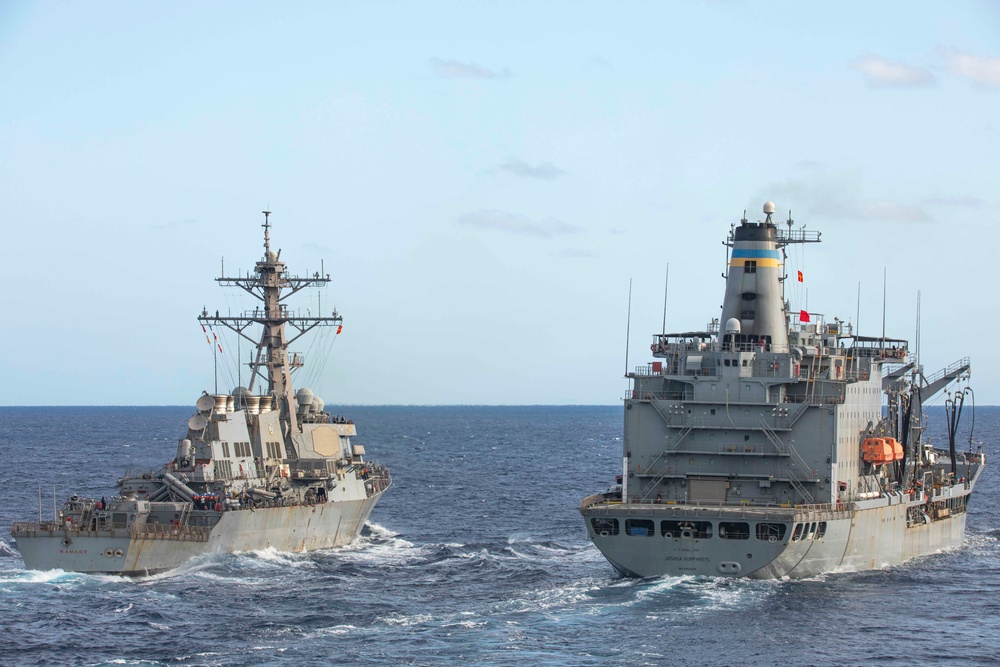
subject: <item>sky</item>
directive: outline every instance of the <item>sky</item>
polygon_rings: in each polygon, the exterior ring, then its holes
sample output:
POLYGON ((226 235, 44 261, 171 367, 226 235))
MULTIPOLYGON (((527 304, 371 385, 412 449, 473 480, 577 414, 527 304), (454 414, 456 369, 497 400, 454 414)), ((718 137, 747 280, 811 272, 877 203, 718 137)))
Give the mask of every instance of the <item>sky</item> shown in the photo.
POLYGON ((251 269, 262 253, 262 210, 273 211, 271 237, 292 274, 330 273, 328 289, 302 291, 291 304, 312 314, 337 309, 344 317, 344 333, 298 346, 308 364, 295 384, 307 384, 329 404, 616 404, 626 392, 625 367, 647 363, 653 333, 701 329, 721 312, 728 229, 744 216, 760 220, 763 202, 775 201, 779 219, 822 232, 822 243, 793 249, 787 269, 805 275, 788 293, 792 307, 851 321, 862 334, 881 335, 885 310, 885 335, 914 340, 920 299, 920 353, 927 373, 969 356, 977 404, 1000 404, 999 329, 992 251, 1000 207, 1000 4, 993 2, 559 2, 9 2, 0 3, 0 155, 6 344, 0 348, 0 405, 188 405, 202 393, 246 381, 235 369, 248 350, 221 330, 223 353, 214 355, 195 319, 203 307, 233 314, 253 304, 214 278, 251 269))

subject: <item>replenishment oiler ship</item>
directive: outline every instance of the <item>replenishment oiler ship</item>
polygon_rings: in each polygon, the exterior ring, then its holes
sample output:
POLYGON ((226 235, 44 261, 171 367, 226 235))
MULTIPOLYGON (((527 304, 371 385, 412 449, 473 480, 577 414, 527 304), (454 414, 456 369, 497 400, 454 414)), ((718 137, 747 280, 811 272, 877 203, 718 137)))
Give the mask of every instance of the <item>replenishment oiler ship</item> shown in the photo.
POLYGON ((236 387, 230 394, 204 394, 198 399, 184 438, 179 441, 175 458, 156 471, 129 471, 118 482, 118 492, 111 498, 95 499, 72 496, 50 521, 29 522, 16 522, 11 531, 27 569, 139 575, 173 569, 199 554, 273 549, 301 552, 347 544, 357 537, 378 500, 392 482, 387 468, 365 460, 364 446, 350 443, 357 430, 352 420, 326 412, 324 402, 305 387, 293 392, 292 373, 303 366, 302 354, 288 352, 289 345, 316 327, 336 327, 339 334, 343 320, 335 309, 329 316, 292 313, 283 299, 305 288, 326 286, 330 276, 317 273, 305 278, 289 276, 278 252, 271 250, 269 212, 264 211, 264 255, 245 276, 217 278, 219 285, 238 286, 262 302, 258 308, 233 316, 212 315, 205 309, 198 318, 203 327, 226 326, 255 348, 247 387, 236 387))
POLYGON ((807 577, 827 572, 875 569, 962 544, 967 503, 986 462, 984 451, 959 451, 954 437, 969 388, 970 363, 968 357, 926 376, 906 340, 856 335, 851 324, 804 310, 793 313, 784 295, 787 247, 821 240, 818 232, 794 229, 790 215, 785 229, 771 221, 775 205, 767 202, 764 222, 742 221, 731 229, 728 240, 726 286, 721 318, 702 331, 655 334, 651 362, 628 373, 632 386, 625 399, 622 470, 612 489, 586 498, 580 508, 592 541, 618 571, 627 576, 692 575, 764 578, 807 577), (924 436, 923 402, 950 386, 946 399, 948 447, 934 448, 924 436))

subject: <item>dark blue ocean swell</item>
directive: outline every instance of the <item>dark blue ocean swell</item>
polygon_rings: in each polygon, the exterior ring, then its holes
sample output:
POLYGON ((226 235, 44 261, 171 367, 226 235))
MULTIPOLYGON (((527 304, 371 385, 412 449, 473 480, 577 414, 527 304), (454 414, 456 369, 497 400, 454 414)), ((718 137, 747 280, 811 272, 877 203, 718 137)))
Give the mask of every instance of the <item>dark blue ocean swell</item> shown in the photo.
MULTIPOLYGON (((608 486, 620 465, 621 409, 600 407, 361 407, 337 409, 355 420, 370 456, 390 465, 395 480, 361 539, 347 547, 308 554, 265 552, 200 557, 174 572, 137 579, 24 570, 8 535, 0 543, 0 665, 732 665, 815 664, 826 665, 997 664, 995 638, 1000 627, 1000 518, 996 470, 989 466, 970 505, 968 538, 963 548, 922 558, 897 568, 868 572, 831 574, 805 581, 758 581, 680 578, 620 579, 588 541, 576 508, 581 498, 608 486)), ((53 484, 60 498, 73 491, 90 496, 108 495, 124 468, 151 468, 171 458, 189 408, 0 408, 0 526, 37 516, 39 483, 44 513, 51 513, 53 484)), ((976 437, 996 453, 1000 408, 979 408, 976 437)), ((940 410, 931 410, 933 438, 943 444, 940 410)))

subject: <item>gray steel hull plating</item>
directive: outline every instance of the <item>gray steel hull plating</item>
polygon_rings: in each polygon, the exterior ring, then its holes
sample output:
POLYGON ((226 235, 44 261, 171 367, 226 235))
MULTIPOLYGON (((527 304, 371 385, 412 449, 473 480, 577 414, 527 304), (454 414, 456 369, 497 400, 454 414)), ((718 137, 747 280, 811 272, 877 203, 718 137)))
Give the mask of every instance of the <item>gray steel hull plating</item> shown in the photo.
POLYGON ((752 531, 747 539, 719 539, 717 535, 707 539, 673 536, 664 538, 658 530, 651 536, 627 535, 625 529, 615 535, 596 534, 589 518, 614 516, 659 519, 677 517, 679 511, 689 518, 720 521, 753 520, 753 512, 739 509, 718 510, 679 506, 649 506, 612 510, 599 506, 582 509, 592 541, 615 568, 623 575, 640 577, 671 576, 743 576, 762 579, 810 577, 829 572, 866 570, 898 565, 913 558, 961 546, 965 534, 966 516, 965 512, 923 524, 907 526, 907 509, 921 503, 903 502, 887 504, 885 498, 858 504, 853 510, 804 512, 789 510, 784 521, 773 512, 760 520, 783 522, 787 529, 782 540, 769 541, 756 539, 752 531), (819 538, 792 540, 793 526, 797 523, 825 522, 825 533, 819 538))
POLYGON ((145 575, 173 569, 201 554, 256 551, 270 548, 288 552, 305 552, 348 544, 357 537, 382 494, 378 493, 362 500, 332 502, 324 504, 229 511, 224 513, 206 541, 166 537, 130 536, 126 530, 101 533, 59 530, 38 532, 33 535, 18 535, 16 543, 28 569, 37 570, 63 569, 69 571, 126 575, 145 575))

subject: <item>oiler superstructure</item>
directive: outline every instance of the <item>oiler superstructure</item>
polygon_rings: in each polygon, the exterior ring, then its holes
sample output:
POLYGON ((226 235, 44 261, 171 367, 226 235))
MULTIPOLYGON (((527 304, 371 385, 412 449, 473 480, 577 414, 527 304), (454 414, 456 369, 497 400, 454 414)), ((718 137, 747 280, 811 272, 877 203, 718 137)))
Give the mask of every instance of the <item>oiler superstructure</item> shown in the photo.
POLYGON ((72 496, 51 521, 14 523, 12 532, 27 568, 140 575, 174 568, 200 553, 249 551, 271 548, 283 551, 306 551, 348 544, 358 535, 379 498, 392 482, 387 468, 365 460, 364 446, 350 442, 357 433, 353 421, 326 413, 324 402, 305 387, 293 393, 292 372, 304 365, 301 354, 289 354, 288 346, 315 327, 342 327, 342 317, 334 310, 328 317, 291 313, 283 299, 305 288, 329 283, 329 276, 316 273, 306 278, 291 277, 270 244, 269 212, 264 212, 264 254, 252 273, 239 277, 219 277, 217 283, 238 286, 262 302, 260 306, 237 316, 212 315, 205 309, 198 318, 203 326, 225 326, 251 343, 255 350, 248 385, 224 394, 202 394, 173 460, 157 470, 126 473, 118 482, 118 492, 110 498, 94 499, 72 496))
POLYGON ((856 335, 842 320, 804 311, 793 314, 784 293, 787 246, 820 241, 820 233, 794 228, 790 215, 785 229, 771 221, 775 206, 768 201, 763 222, 742 221, 729 232, 725 297, 721 317, 702 331, 656 334, 651 349, 654 360, 627 373, 633 386, 625 398, 622 470, 611 490, 585 498, 580 508, 592 541, 620 573, 631 576, 684 575, 778 577, 805 577, 840 569, 857 570, 877 568, 962 544, 968 499, 986 461, 982 450, 959 451, 955 438, 971 367, 967 357, 933 374, 925 374, 904 340, 856 335), (924 436, 923 402, 955 382, 948 394, 948 448, 934 448, 924 436))

